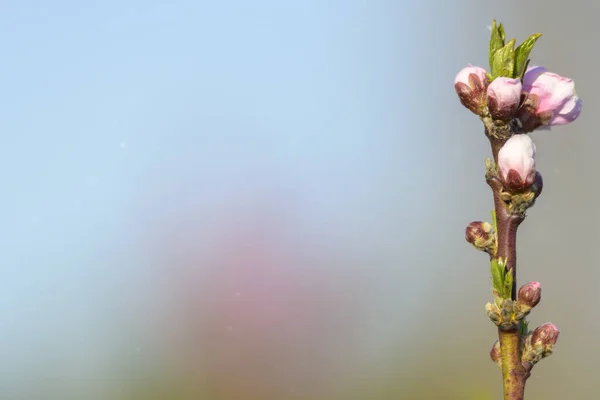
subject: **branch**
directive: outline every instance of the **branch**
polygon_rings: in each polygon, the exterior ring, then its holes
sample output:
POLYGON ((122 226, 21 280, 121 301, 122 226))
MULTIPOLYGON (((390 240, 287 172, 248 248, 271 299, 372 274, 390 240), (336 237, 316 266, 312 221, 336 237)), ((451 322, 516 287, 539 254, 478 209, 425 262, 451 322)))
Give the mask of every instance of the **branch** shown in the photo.
MULTIPOLYGON (((494 256, 507 259, 506 268, 512 274, 513 284, 511 298, 516 301, 516 258, 516 246, 517 228, 524 219, 524 216, 511 214, 508 212, 507 205, 501 196, 502 185, 497 177, 490 177, 487 181, 492 190, 493 194, 496 215, 497 231, 497 250, 494 256)), ((513 327, 508 330, 498 329, 500 343, 505 400, 522 400, 524 397, 525 383, 530 374, 529 369, 524 367, 521 361, 521 338, 518 328, 513 327)), ((502 145, 502 141, 490 137, 494 161, 498 160, 498 152, 502 145)))

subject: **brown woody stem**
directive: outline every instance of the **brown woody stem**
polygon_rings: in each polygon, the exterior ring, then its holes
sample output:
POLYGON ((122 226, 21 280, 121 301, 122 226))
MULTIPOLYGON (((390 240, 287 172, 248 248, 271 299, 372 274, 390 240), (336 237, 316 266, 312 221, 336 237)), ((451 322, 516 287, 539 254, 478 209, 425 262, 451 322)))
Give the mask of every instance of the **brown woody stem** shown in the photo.
MULTIPOLYGON (((516 246, 517 228, 525 218, 518 215, 510 214, 501 196, 502 184, 497 178, 493 177, 487 181, 493 192, 497 226, 497 251, 494 257, 500 257, 507 260, 506 269, 511 271, 513 279, 512 300, 516 300, 516 246)), ((518 328, 507 331, 499 330, 499 338, 501 350, 504 396, 504 400, 523 400, 526 380, 529 376, 529 369, 521 363, 521 338, 518 328)), ((498 153, 504 142, 489 135, 494 161, 498 162, 498 153)))
POLYGON ((530 369, 521 363, 521 355, 520 336, 518 330, 508 331, 499 330, 499 337, 501 350, 503 381, 504 400, 523 400, 526 381, 530 374, 530 369))

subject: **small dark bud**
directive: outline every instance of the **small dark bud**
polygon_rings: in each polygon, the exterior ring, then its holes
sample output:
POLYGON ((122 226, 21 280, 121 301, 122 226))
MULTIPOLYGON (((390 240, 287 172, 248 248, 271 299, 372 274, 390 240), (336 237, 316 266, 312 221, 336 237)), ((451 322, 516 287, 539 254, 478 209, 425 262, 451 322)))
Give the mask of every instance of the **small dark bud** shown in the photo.
POLYGON ((496 243, 496 239, 494 231, 492 225, 486 222, 479 221, 475 221, 470 223, 467 227, 465 231, 465 236, 466 240, 479 250, 488 252, 493 251, 496 243))

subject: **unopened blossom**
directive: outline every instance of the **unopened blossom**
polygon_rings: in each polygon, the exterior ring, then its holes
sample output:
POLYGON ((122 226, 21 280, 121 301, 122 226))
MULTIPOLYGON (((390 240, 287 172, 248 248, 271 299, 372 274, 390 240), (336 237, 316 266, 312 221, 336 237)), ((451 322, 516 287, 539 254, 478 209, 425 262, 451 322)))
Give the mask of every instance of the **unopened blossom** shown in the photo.
POLYGON ((478 221, 472 221, 467 227, 465 231, 465 236, 466 240, 470 243, 476 248, 483 251, 489 252, 494 248, 496 241, 496 237, 492 225, 486 222, 478 221))
POLYGON ((530 132, 542 126, 564 125, 573 121, 579 116, 582 106, 581 99, 577 96, 573 80, 548 71, 543 67, 536 66, 528 68, 523 79, 523 92, 527 94, 522 107, 520 107, 517 116, 524 132, 530 132))
POLYGON ((474 113, 480 115, 486 103, 486 90, 490 82, 486 70, 482 68, 474 66, 470 66, 462 69, 456 76, 454 86, 460 100, 463 105, 474 113))
POLYGON ((550 323, 545 323, 534 330, 531 337, 531 344, 534 346, 540 345, 543 347, 545 355, 549 355, 553 350, 558 338, 560 331, 554 324, 550 323))
POLYGON ((536 175, 535 172, 535 146, 530 137, 525 134, 517 134, 508 139, 498 153, 498 165, 502 181, 507 189, 516 190, 521 190, 530 186, 534 183, 536 175))
POLYGON ((521 100, 521 95, 522 87, 521 80, 518 78, 499 77, 490 83, 487 89, 487 103, 490 114, 496 119, 504 120, 507 121, 513 118, 521 100))
POLYGON ((532 308, 536 306, 540 302, 541 298, 541 284, 538 282, 530 282, 520 287, 518 294, 518 302, 528 307, 532 308))
POLYGON ((553 323, 545 323, 535 329, 528 339, 525 342, 525 346, 523 350, 522 361, 527 364, 534 365, 543 358, 547 357, 553 353, 560 331, 553 323))

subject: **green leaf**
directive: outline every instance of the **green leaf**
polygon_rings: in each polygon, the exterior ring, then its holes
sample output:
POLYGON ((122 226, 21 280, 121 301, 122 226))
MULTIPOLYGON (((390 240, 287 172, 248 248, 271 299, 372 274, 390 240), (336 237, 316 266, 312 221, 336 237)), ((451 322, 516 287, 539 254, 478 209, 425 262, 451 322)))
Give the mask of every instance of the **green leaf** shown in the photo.
POLYGON ((505 298, 511 298, 512 295, 513 277, 512 271, 508 271, 503 265, 504 272, 505 270, 504 285, 504 292, 505 298))
POLYGON ((496 211, 494 210, 492 210, 492 223, 494 231, 497 232, 497 224, 496 211))
POLYGON ((527 70, 528 66, 530 62, 530 59, 527 59, 527 60, 524 67, 523 66, 522 72, 522 76, 521 74, 520 78, 523 79, 524 75, 527 70))
POLYGON ((516 39, 511 39, 505 46, 498 50, 494 53, 491 68, 491 72, 494 79, 498 77, 508 77, 513 78, 515 61, 515 52, 514 47, 516 39))
POLYGON ((500 258, 493 258, 491 261, 491 268, 492 280, 494 289, 498 294, 502 298, 507 299, 511 299, 513 279, 512 272, 506 269, 507 260, 500 258))
POLYGON ((489 59, 490 69, 492 69, 493 61, 494 54, 505 45, 504 30, 501 23, 498 27, 496 24, 496 20, 493 20, 489 48, 489 59))
POLYGON ((529 55, 534 46, 534 45, 538 38, 543 35, 539 33, 535 33, 518 46, 515 51, 515 56, 514 77, 518 77, 522 78, 526 70, 529 55))
POLYGON ((491 269, 493 288, 499 293, 500 297, 505 298, 504 291, 505 284, 504 283, 505 273, 503 264, 500 264, 499 259, 493 258, 491 261, 491 269))

